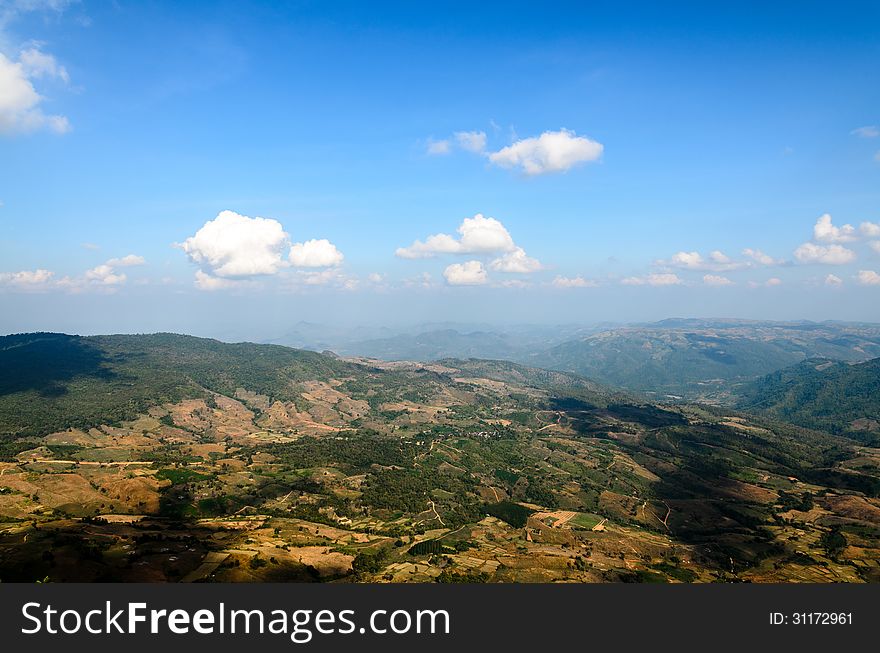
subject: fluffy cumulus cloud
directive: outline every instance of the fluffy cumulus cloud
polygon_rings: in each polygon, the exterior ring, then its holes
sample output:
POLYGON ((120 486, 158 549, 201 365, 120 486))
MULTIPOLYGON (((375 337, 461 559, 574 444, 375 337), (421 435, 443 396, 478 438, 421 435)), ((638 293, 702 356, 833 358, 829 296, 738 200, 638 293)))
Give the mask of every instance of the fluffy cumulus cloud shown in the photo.
POLYGON ((45 98, 37 92, 32 80, 44 77, 54 77, 67 81, 67 74, 63 67, 59 66, 52 57, 35 49, 31 49, 21 53, 17 62, 0 53, 0 133, 8 134, 25 133, 45 128, 58 133, 65 133, 71 128, 68 119, 61 115, 50 115, 45 113, 42 108, 45 98))
POLYGON ((875 251, 876 253, 880 254, 880 241, 873 241, 869 243, 869 247, 875 251))
POLYGON ((500 221, 490 217, 485 217, 481 214, 477 214, 472 218, 465 218, 458 228, 459 238, 440 233, 428 237, 424 242, 418 240, 408 247, 396 249, 397 257, 410 259, 431 257, 441 254, 509 253, 517 249, 510 234, 500 221))
POLYGON ((711 286, 718 286, 716 287, 732 285, 734 283, 728 278, 723 276, 708 274, 703 276, 703 280, 704 284, 711 286))
POLYGON ((797 260, 802 263, 809 264, 843 265, 852 262, 856 257, 855 252, 839 244, 834 244, 826 246, 820 245, 813 243, 804 243, 795 250, 794 255, 797 260))
POLYGON ((594 280, 586 279, 579 275, 574 277, 567 277, 558 275, 551 281, 552 285, 558 288, 590 288, 597 287, 598 283, 594 280))
POLYGON ((301 243, 296 243, 292 245, 289 256, 290 263, 297 267, 314 268, 339 266, 344 258, 342 253, 328 239, 314 239, 301 243))
POLYGON ((863 285, 876 286, 880 286, 880 274, 872 270, 860 270, 856 276, 858 282, 863 285))
POLYGON ((443 275, 449 285, 459 286, 462 285, 481 285, 487 283, 488 279, 487 273, 480 261, 474 260, 461 263, 451 264, 444 270, 443 275))
POLYGON ((656 273, 643 276, 633 276, 622 279, 620 283, 624 285, 635 286, 640 286, 644 285, 653 286, 667 286, 680 285, 684 282, 676 274, 670 273, 656 273))
POLYGON ((530 273, 538 271, 542 269, 541 263, 536 259, 528 256, 522 248, 518 247, 516 249, 490 262, 491 269, 498 271, 510 273, 530 273))
POLYGON ((601 157, 604 148, 602 144, 585 137, 579 137, 573 131, 562 129, 558 131, 546 131, 539 136, 520 140, 489 155, 490 162, 503 168, 519 168, 527 175, 532 176, 566 171, 578 164, 595 161, 601 157))
POLYGON ((207 222, 192 236, 179 245, 192 261, 214 276, 232 278, 276 274, 284 265, 283 252, 290 240, 279 221, 258 217, 252 218, 225 209, 214 219, 207 222))
POLYGON ((196 276, 196 287, 206 290, 222 289, 236 287, 236 283, 224 283, 218 280, 240 281, 273 275, 288 267, 315 268, 337 267, 342 263, 344 257, 334 244, 325 239, 315 239, 291 245, 289 236, 279 221, 273 219, 258 217, 251 218, 226 209, 203 225, 194 235, 177 245, 200 268, 196 276))
POLYGON ((26 270, 15 272, 4 272, 0 273, 0 288, 7 288, 17 290, 39 290, 46 289, 53 280, 54 273, 45 269, 37 269, 35 270, 26 270))
POLYGON ((814 227, 814 240, 818 242, 831 243, 842 243, 855 241, 857 237, 856 230, 852 225, 846 224, 839 227, 835 226, 832 221, 832 217, 826 213, 819 217, 814 227))

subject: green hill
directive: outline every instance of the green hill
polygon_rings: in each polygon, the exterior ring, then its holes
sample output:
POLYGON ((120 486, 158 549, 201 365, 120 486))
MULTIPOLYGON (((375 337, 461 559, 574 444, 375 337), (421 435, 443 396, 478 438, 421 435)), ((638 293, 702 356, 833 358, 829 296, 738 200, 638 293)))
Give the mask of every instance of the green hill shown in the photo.
POLYGON ((737 404, 739 408, 760 413, 807 427, 875 443, 880 441, 880 357, 861 363, 855 364, 819 359, 811 359, 795 366, 772 373, 746 386, 740 390, 737 404))

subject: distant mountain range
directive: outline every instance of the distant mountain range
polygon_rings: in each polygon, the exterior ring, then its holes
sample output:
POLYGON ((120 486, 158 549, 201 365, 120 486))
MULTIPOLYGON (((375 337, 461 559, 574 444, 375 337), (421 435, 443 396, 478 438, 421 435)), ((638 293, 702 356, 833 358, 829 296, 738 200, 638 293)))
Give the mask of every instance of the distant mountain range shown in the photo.
POLYGON ((643 393, 658 399, 684 398, 728 402, 734 388, 776 371, 816 357, 855 362, 880 356, 880 325, 827 322, 771 322, 728 319, 669 319, 654 323, 630 325, 585 325, 495 327, 487 325, 426 324, 406 329, 363 328, 348 330, 301 324, 279 343, 319 350, 331 350, 345 356, 360 356, 386 360, 434 361, 446 358, 475 358, 509 360, 533 366, 579 374, 601 383, 643 393))

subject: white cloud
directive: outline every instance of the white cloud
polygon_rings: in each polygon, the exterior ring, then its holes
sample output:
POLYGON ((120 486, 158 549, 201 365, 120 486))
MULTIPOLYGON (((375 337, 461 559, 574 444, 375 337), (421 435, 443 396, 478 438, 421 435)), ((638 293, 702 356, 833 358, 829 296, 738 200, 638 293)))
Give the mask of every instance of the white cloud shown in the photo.
POLYGON ((53 279, 54 273, 45 269, 37 269, 35 270, 26 270, 15 272, 8 272, 0 273, 0 287, 8 287, 17 290, 42 290, 48 288, 53 279))
POLYGON ((467 151, 475 153, 481 153, 486 149, 487 137, 484 131, 462 131, 454 133, 454 137, 459 147, 467 151))
POLYGON ((855 252, 837 244, 826 246, 817 245, 813 243, 804 243, 794 251, 794 255, 796 259, 802 263, 814 263, 832 265, 842 265, 853 261, 856 257, 855 252))
POLYGON ((872 270, 860 270, 856 277, 859 283, 863 285, 880 285, 880 274, 872 270))
POLYGON ((385 280, 385 275, 380 273, 374 272, 369 274, 367 278, 370 283, 377 284, 382 284, 385 280))
POLYGON ((25 74, 29 78, 49 78, 58 79, 66 84, 69 83, 69 76, 65 67, 59 64, 52 54, 45 53, 34 47, 21 51, 19 61, 25 74))
POLYGON ((295 267, 332 267, 340 265, 345 257, 328 239, 313 239, 302 243, 295 243, 290 249, 289 260, 295 267))
POLYGON ((527 256, 525 252, 522 248, 518 247, 516 249, 492 261, 490 264, 491 269, 498 271, 510 273, 530 273, 538 271, 542 269, 542 265, 537 259, 527 256))
POLYGON ((594 280, 586 279, 579 275, 580 276, 572 277, 556 276, 551 283, 558 288, 588 288, 598 287, 599 284, 594 280))
POLYGON ((704 284, 712 286, 723 286, 732 285, 733 283, 729 278, 722 276, 708 274, 703 276, 703 280, 704 284))
POLYGON ((819 217, 814 227, 814 239, 819 242, 836 243, 853 242, 856 238, 856 230, 852 225, 846 224, 840 227, 833 225, 831 215, 826 213, 819 217))
POLYGON ((639 285, 662 286, 679 285, 684 282, 675 274, 671 273, 656 273, 641 277, 628 277, 621 280, 621 284, 637 286, 639 285))
POLYGON ((110 258, 105 264, 112 267, 127 267, 144 265, 146 262, 145 258, 138 255, 130 254, 120 258, 110 258))
MULTIPOLYGON (((46 115, 41 108, 44 98, 37 92, 30 78, 48 75, 48 70, 43 63, 41 68, 32 68, 36 63, 34 54, 28 55, 32 60, 28 66, 21 60, 13 61, 0 52, 0 133, 12 134, 17 133, 25 133, 45 128, 60 134, 69 131, 70 127, 67 117, 59 115, 46 115)), ((56 75, 63 74, 66 79, 66 71, 61 67, 56 67, 56 75)), ((46 58, 51 59, 50 55, 41 55, 46 58)), ((33 50, 28 52, 43 54, 33 50)))
POLYGON ((862 222, 859 228, 863 236, 871 238, 876 238, 880 237, 880 224, 866 221, 862 222))
POLYGON ((584 137, 579 137, 572 131, 562 129, 556 132, 548 131, 543 133, 538 137, 533 137, 520 140, 498 151, 489 154, 489 159, 492 163, 505 168, 519 167, 529 176, 566 171, 580 163, 595 161, 601 157, 603 150, 602 144, 584 137))
POLYGON ((722 271, 738 269, 746 265, 740 262, 736 262, 719 250, 715 250, 710 253, 708 258, 704 258, 698 251, 686 252, 682 251, 673 255, 669 261, 657 261, 656 265, 673 267, 683 269, 715 271, 722 271))
POLYGON ((869 243, 869 247, 879 254, 880 254, 880 241, 873 241, 869 243))
POLYGON ((757 249, 746 248, 742 252, 743 255, 753 260, 759 264, 767 266, 778 265, 783 262, 774 258, 757 249))
POLYGON ((113 286, 125 283, 127 276, 123 273, 117 273, 111 265, 105 263, 89 270, 85 272, 84 277, 87 282, 98 285, 105 286, 113 286))
POLYGON ((257 217, 252 218, 228 210, 220 212, 215 219, 207 222, 191 237, 186 239, 180 246, 193 262, 197 263, 211 276, 232 278, 274 274, 285 265, 282 254, 289 241, 288 235, 277 220, 257 217))
POLYGON ((485 269, 480 261, 473 260, 458 264, 451 264, 444 270, 443 275, 449 285, 478 285, 485 284, 488 280, 485 269))
POLYGON ((880 136, 880 128, 871 124, 870 126, 865 126, 852 130, 851 134, 858 136, 862 138, 875 138, 880 136))
POLYGON ((782 284, 783 283, 781 279, 777 278, 774 277, 767 280, 765 283, 766 286, 771 287, 777 286, 782 284))
POLYGON ((429 139, 427 144, 426 151, 428 155, 445 155, 451 153, 451 144, 449 140, 437 140, 429 139))
POLYGON ((843 282, 841 278, 833 274, 828 274, 825 278, 824 283, 826 286, 835 287, 842 286, 843 282))
POLYGON ((491 217, 487 218, 477 213, 473 218, 466 218, 458 228, 459 240, 447 234, 436 234, 428 237, 424 242, 417 240, 409 247, 396 249, 397 257, 410 259, 431 257, 441 254, 505 253, 514 251, 516 247, 511 236, 501 222, 491 217))

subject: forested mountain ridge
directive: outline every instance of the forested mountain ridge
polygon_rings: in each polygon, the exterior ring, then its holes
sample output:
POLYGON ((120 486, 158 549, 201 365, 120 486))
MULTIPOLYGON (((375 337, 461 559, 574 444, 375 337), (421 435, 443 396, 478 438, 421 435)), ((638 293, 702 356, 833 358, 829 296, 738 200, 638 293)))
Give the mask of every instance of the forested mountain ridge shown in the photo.
POLYGON ((807 427, 875 443, 880 442, 880 357, 864 362, 855 364, 824 359, 812 359, 768 375, 741 388, 737 396, 737 407, 807 427))

